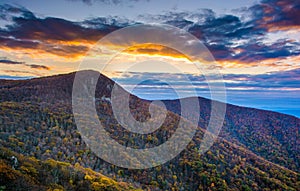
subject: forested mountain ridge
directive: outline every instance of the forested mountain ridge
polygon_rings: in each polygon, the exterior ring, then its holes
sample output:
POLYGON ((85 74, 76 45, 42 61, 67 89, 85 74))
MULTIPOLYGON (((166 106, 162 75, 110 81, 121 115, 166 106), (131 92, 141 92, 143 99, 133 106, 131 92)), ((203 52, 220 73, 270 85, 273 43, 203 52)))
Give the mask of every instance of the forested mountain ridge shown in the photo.
MULTIPOLYGON (((300 119, 295 117, 279 113, 251 108, 241 107, 227 104, 227 109, 224 124, 219 135, 225 139, 244 146, 258 155, 270 161, 298 172, 300 168, 300 150, 297 145, 300 145, 300 119)), ((27 101, 39 103, 40 106, 47 105, 55 109, 61 108, 68 109, 68 113, 71 112, 72 90, 75 73, 60 75, 28 80, 0 80, 0 101, 11 101, 22 102, 27 101)), ((200 112, 199 127, 206 128, 210 118, 211 104, 211 100, 199 97, 200 112)), ((110 98, 110 91, 105 87, 114 85, 113 81, 101 74, 97 87, 96 98, 100 99, 103 95, 110 98)), ((179 100, 164 100, 168 110, 180 115, 180 104, 179 100)), ((199 111, 195 111, 191 106, 189 117, 193 118, 199 116, 199 111)), ((136 101, 148 102, 147 100, 135 99, 136 101)), ((86 71, 87 73, 94 73, 94 71, 86 71)), ((192 98, 184 98, 187 99, 194 99, 192 98)))
MULTIPOLYGON (((280 113, 252 108, 243 107, 227 104, 225 118, 223 126, 220 132, 219 136, 237 144, 242 145, 258 155, 270 161, 298 172, 300 168, 300 151, 299 147, 300 143, 300 119, 296 117, 280 113)), ((191 107, 189 118, 196 118, 200 113, 199 127, 206 129, 210 118, 211 107, 210 109, 211 100, 199 97, 200 112, 191 107)), ((180 115, 180 105, 179 100, 165 100, 164 102, 169 110, 180 115)), ((187 99, 194 99, 192 98, 184 98, 187 99)))
MULTIPOLYGON (((42 160, 53 159, 92 168, 120 181, 135 183, 139 182, 144 189, 151 188, 151 190, 232 190, 277 190, 299 190, 299 173, 295 172, 299 156, 297 148, 294 153, 294 145, 288 146, 294 157, 284 155, 282 160, 295 166, 288 166, 291 170, 272 163, 256 155, 260 152, 250 151, 246 148, 248 140, 238 142, 236 130, 227 131, 222 130, 221 135, 225 139, 219 138, 210 150, 202 156, 197 153, 204 130, 199 128, 193 140, 181 154, 166 164, 148 170, 130 170, 116 167, 96 157, 84 143, 77 129, 72 115, 71 100, 74 73, 22 81, 0 81, 1 108, 0 112, 1 145, 16 152, 35 157, 42 160), (236 144, 229 143, 234 140, 236 144)), ((98 99, 96 102, 99 119, 106 125, 106 130, 123 144, 134 147, 143 147, 154 146, 162 143, 170 137, 177 124, 180 117, 169 111, 168 118, 160 131, 150 136, 143 136, 131 135, 118 125, 111 112, 111 105, 104 100, 98 99)), ((132 112, 137 118, 144 119, 149 117, 148 108, 150 102, 132 96, 132 112)), ((96 94, 96 98, 101 98, 104 95, 108 97, 110 92, 106 89, 108 85, 113 85, 113 81, 102 75, 98 82, 99 90, 96 94)), ((229 123, 233 126, 224 126, 234 128, 236 118, 229 118, 230 108, 239 109, 241 114, 248 112, 247 108, 242 108, 228 105, 225 124, 229 123)), ((292 122, 289 128, 299 129, 299 119, 279 114, 273 118, 280 120, 284 117, 292 122)), ((174 101, 166 101, 168 109, 175 112, 179 111, 174 101)), ((207 121, 207 116, 205 112, 198 126, 205 128, 207 121)), ((297 144, 300 135, 296 132, 290 139, 295 138, 297 144)), ((279 127, 279 133, 283 136, 290 136, 287 133, 283 134, 279 127)), ((245 132, 251 134, 251 128, 246 128, 245 132)), ((200 104, 206 103, 200 99, 200 104)), ((237 123, 237 130, 241 125, 237 123)), ((253 144, 259 146, 260 142, 253 144)), ((274 150, 275 153, 281 150, 274 150)), ((209 104, 205 106, 210 108, 209 104)), ((269 153, 269 150, 263 152, 269 153)), ((205 108, 204 104, 201 108, 205 108)))

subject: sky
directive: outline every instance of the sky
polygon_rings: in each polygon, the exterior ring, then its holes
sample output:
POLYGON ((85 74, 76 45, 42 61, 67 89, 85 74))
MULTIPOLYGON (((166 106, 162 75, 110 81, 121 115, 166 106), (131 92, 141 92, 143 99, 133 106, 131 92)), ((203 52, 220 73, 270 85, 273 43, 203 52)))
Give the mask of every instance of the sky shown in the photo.
MULTIPOLYGON (((127 47, 128 40, 115 41, 103 44, 103 39, 121 29, 139 24, 166 24, 180 29, 193 36, 200 43, 204 45, 214 58, 214 63, 209 65, 198 59, 200 65, 209 68, 213 68, 221 74, 226 90, 227 97, 226 102, 234 104, 270 110, 300 116, 300 25, 300 1, 296 0, 277 1, 273 0, 231 0, 227 1, 219 0, 210 1, 186 0, 161 1, 157 0, 54 0, 50 1, 30 0, 1 0, 0 5, 0 78, 13 79, 20 79, 45 76, 76 71, 81 64, 97 58, 97 63, 106 60, 109 55, 105 51, 97 52, 98 56, 94 58, 90 53, 95 47, 104 46, 113 52, 121 51, 106 68, 107 75, 115 80, 126 88, 134 87, 138 81, 151 79, 131 90, 138 96, 149 99, 173 99, 178 95, 168 86, 157 81, 171 81, 179 91, 184 92, 187 97, 193 87, 199 96, 212 98, 204 75, 196 72, 195 66, 188 57, 175 49, 156 44, 139 44, 145 38, 150 35, 146 32, 142 34, 137 30, 132 32, 131 47, 127 47), (134 62, 139 62, 140 66, 138 70, 124 71, 134 62), (179 67, 180 72, 172 72, 168 70, 169 65, 164 63, 168 63, 175 67, 179 67), (188 80, 183 81, 184 75, 188 80)), ((184 49, 188 49, 189 43, 181 43, 184 49)))

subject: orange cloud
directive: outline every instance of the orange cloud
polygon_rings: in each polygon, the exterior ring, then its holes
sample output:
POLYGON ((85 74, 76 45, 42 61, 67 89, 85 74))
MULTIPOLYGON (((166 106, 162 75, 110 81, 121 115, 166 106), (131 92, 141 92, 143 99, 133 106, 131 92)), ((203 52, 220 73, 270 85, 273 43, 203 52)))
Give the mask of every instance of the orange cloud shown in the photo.
POLYGON ((136 45, 129 48, 124 51, 125 53, 134 54, 140 54, 152 56, 165 56, 175 58, 183 58, 187 59, 189 58, 185 55, 171 48, 160 45, 154 44, 149 44, 151 43, 147 44, 136 45))
POLYGON ((63 60, 71 61, 75 61, 79 60, 84 56, 91 46, 91 44, 86 44, 74 41, 69 41, 71 42, 57 42, 52 44, 46 43, 40 43, 33 47, 27 47, 15 45, 16 46, 6 46, 5 44, 1 44, 0 46, 0 50, 4 51, 5 52, 17 54, 24 55, 28 56, 34 59, 35 58, 45 58, 63 60))

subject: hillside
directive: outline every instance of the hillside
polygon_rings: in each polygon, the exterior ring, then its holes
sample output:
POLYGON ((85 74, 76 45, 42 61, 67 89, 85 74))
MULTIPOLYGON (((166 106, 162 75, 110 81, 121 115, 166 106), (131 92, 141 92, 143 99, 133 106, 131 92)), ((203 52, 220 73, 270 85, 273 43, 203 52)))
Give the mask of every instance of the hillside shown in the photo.
MULTIPOLYGON (((300 166, 300 149, 297 148, 300 143, 300 119, 293 116, 273 112, 250 108, 235 106, 227 103, 227 109, 224 123, 219 136, 231 142, 242 145, 256 154, 270 161, 295 171, 299 172, 300 166)), ((71 101, 74 73, 69 74, 47 77, 29 80, 0 80, 0 102, 8 101, 19 102, 29 101, 30 102, 36 102, 41 106, 51 107, 52 110, 62 109, 71 114, 71 101)), ((211 100, 203 98, 198 98, 200 106, 200 115, 199 126, 206 130, 210 117, 211 100)), ((110 92, 105 88, 109 85, 114 85, 113 81, 101 75, 97 86, 96 97, 100 98, 104 95, 109 98, 110 92)), ((179 115, 181 110, 179 100, 164 100, 168 110, 179 115)), ((191 106, 189 113, 189 119, 195 119, 199 112, 191 106)), ((133 96, 137 102, 141 101, 147 103, 147 100, 137 99, 137 97, 133 96)), ((132 108, 139 108, 142 106, 136 107, 132 108)), ((184 98, 187 99, 194 99, 192 98, 184 98)))
MULTIPOLYGON (((231 130, 222 130, 221 136, 209 151, 203 155, 199 155, 197 151, 201 142, 207 118, 203 115, 196 134, 193 140, 183 152, 178 156, 166 164, 146 170, 130 170, 116 167, 96 157, 86 145, 77 130, 71 108, 71 98, 74 73, 22 81, 0 81, 1 108, 0 113, 1 145, 25 156, 33 156, 42 161, 52 159, 91 168, 117 180, 135 184, 139 183, 143 189, 151 188, 151 190, 261 190, 297 190, 300 186, 300 177, 294 166, 288 166, 291 170, 276 164, 251 148, 247 143, 251 142, 258 147, 262 145, 256 136, 258 134, 249 127, 241 137, 251 136, 243 142, 234 136, 235 128, 240 129, 240 124, 249 125, 241 121, 234 126, 236 120, 241 119, 255 121, 256 116, 251 114, 252 109, 228 105, 225 125, 230 122, 231 126, 225 126, 223 128, 231 127, 231 130), (230 113, 244 115, 236 117, 229 118, 230 113), (230 140, 235 140, 234 144, 230 140)), ((99 119, 104 123, 108 132, 122 144, 133 147, 151 147, 161 144, 171 137, 178 124, 180 117, 174 113, 179 111, 175 104, 167 104, 168 109, 175 112, 168 112, 167 118, 160 130, 150 135, 139 135, 128 132, 118 125, 112 113, 110 104, 100 99, 96 99, 97 110, 99 119)), ((131 106, 133 114, 138 120, 146 120, 149 116, 148 107, 150 102, 131 95, 131 106)), ((299 154, 291 142, 292 147, 281 142, 283 146, 276 150, 267 148, 263 153, 273 152, 280 156, 280 149, 285 147, 295 156, 285 155, 280 159, 288 164, 298 165, 299 154)), ((280 121, 282 116, 286 118, 286 128, 299 128, 299 119, 279 114, 279 117, 271 112, 262 111, 259 115, 272 121, 270 116, 280 121), (288 125, 288 120, 295 121, 288 125)), ((98 90, 95 98, 100 98, 104 95, 109 97, 109 91, 105 90, 108 85, 112 85, 114 82, 102 75, 98 82, 98 90)), ((290 135, 279 127, 278 134, 283 137, 288 136, 283 139, 299 141, 299 134, 290 135)), ((272 137, 265 136, 267 147, 274 148, 272 137)), ((210 107, 200 97, 201 108, 210 107)))
MULTIPOLYGON (((295 117, 275 112, 243 107, 227 104, 224 124, 220 132, 219 136, 229 141, 243 146, 260 156, 270 161, 295 171, 300 172, 300 151, 299 147, 300 143, 300 119, 295 117)), ((200 114, 199 127, 206 129, 210 118, 211 107, 210 109, 211 100, 203 98, 198 98, 200 105, 200 114)), ((164 102, 169 110, 180 115, 180 105, 179 100, 166 100, 164 102)), ((199 115, 199 112, 192 107, 191 106, 189 118, 193 119, 199 115)), ((216 102, 217 105, 222 103, 216 102)), ((187 99, 194 99, 192 98, 184 98, 187 99)))
POLYGON ((115 191, 138 190, 131 185, 124 182, 117 182, 99 173, 97 173, 89 169, 81 167, 78 163, 71 165, 70 163, 60 162, 50 159, 43 161, 38 160, 33 157, 27 157, 14 152, 12 152, 4 148, 0 148, 0 190, 29 190, 34 191, 51 190, 55 191, 62 190, 80 190, 84 191, 89 190, 108 190, 115 191), (16 157, 18 160, 18 164, 13 168, 11 157, 16 157))

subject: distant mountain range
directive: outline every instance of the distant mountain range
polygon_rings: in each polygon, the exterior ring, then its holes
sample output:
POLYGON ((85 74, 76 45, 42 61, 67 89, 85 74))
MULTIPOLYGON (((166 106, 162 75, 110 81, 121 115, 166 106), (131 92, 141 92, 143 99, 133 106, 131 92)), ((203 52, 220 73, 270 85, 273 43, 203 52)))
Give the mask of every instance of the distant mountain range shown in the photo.
MULTIPOLYGON (((72 111, 72 90, 75 73, 25 80, 0 80, 0 127, 1 147, 26 156, 31 156, 43 161, 50 158, 56 160, 91 168, 112 178, 119 182, 123 181, 142 189, 159 190, 300 190, 300 152, 299 148, 300 142, 300 119, 295 117, 279 113, 236 106, 228 104, 224 123, 218 138, 209 151, 202 155, 197 152, 209 120, 212 101, 204 98, 185 98, 186 100, 193 99, 198 99, 200 104, 200 111, 190 108, 188 119, 192 120, 200 114, 199 127, 193 139, 185 150, 172 160, 160 166, 145 170, 133 170, 121 168, 106 162, 96 156, 87 146, 76 127, 72 111)), ((110 96, 110 92, 106 87, 114 85, 113 81, 103 75, 99 76, 95 95, 98 117, 102 124, 105 124, 105 129, 121 144, 136 148, 154 147, 161 144, 170 138, 177 127, 180 119, 180 100, 163 100, 168 110, 167 117, 160 130, 148 135, 140 135, 128 132, 118 124, 112 112, 111 104, 101 98, 110 96)), ((138 120, 143 121, 150 117, 148 108, 151 101, 142 99, 130 94, 130 106, 133 116, 138 120)), ((91 76, 96 71, 79 71, 86 77, 91 76)), ((57 180, 56 184, 64 187, 63 181, 57 180)), ((213 102, 218 105, 225 103, 213 102)))

